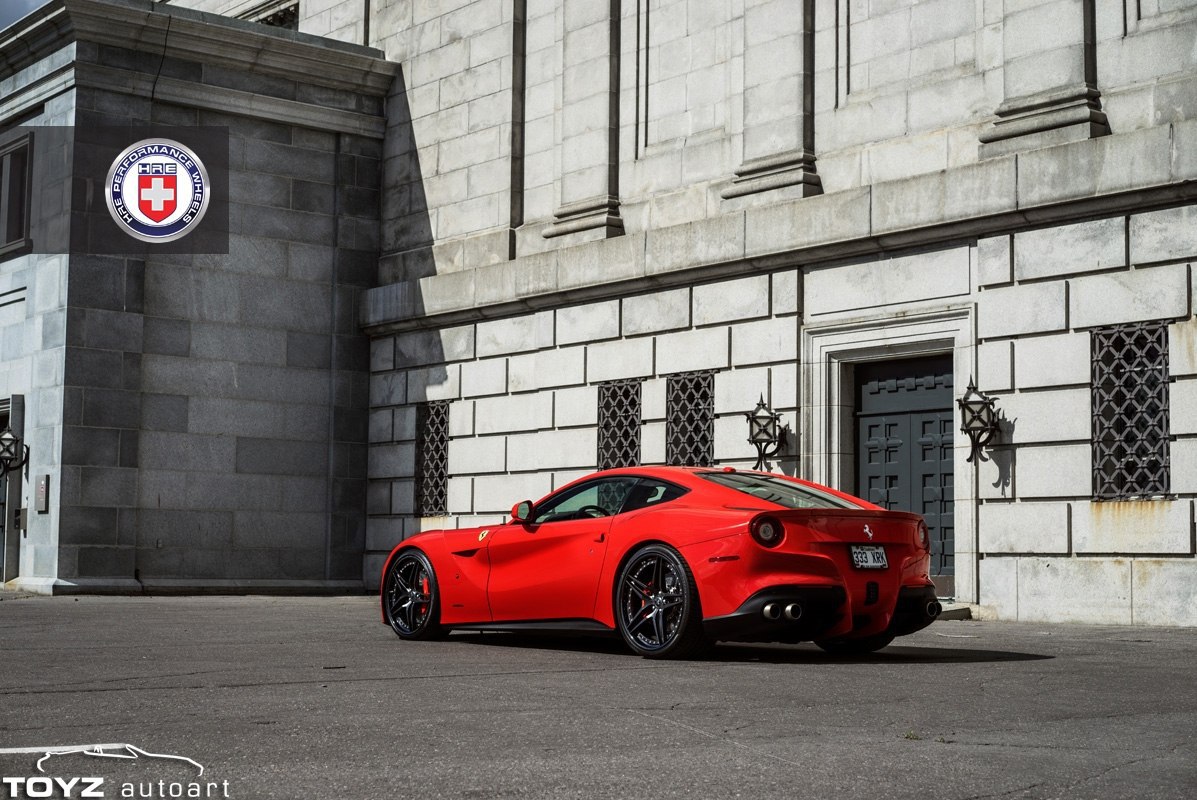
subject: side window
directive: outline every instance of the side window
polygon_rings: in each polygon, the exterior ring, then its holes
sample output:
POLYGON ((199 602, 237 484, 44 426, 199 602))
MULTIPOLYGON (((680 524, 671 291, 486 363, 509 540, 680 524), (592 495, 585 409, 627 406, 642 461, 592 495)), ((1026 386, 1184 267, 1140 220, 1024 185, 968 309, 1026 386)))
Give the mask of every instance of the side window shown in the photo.
POLYGON ((662 504, 678 498, 687 493, 687 489, 662 481, 651 479, 643 479, 630 491, 620 512, 627 512, 662 504))
POLYGON ((30 176, 31 162, 30 155, 32 138, 29 134, 0 146, 0 255, 25 251, 30 246, 29 237, 30 176))
POLYGON ((636 478, 610 478, 589 482, 576 487, 566 494, 554 497, 535 511, 531 523, 538 524, 610 516, 618 513, 629 491, 636 483, 636 478))

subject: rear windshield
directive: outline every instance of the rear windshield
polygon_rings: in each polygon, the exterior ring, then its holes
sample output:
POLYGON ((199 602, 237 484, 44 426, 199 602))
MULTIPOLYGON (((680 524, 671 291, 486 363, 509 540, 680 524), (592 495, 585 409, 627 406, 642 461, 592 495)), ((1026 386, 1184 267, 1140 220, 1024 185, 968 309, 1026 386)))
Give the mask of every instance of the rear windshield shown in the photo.
POLYGON ((754 474, 730 472, 710 472, 699 474, 703 479, 741 492, 756 498, 777 504, 790 509, 858 509, 863 507, 828 492, 777 478, 754 474))

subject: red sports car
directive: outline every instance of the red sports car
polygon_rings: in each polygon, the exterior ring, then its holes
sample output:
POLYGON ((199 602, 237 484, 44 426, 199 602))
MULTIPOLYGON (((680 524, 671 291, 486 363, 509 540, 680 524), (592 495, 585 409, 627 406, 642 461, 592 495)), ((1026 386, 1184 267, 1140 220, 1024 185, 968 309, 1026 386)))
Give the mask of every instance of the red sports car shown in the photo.
POLYGON ((452 630, 538 630, 619 633, 634 652, 651 658, 692 657, 714 641, 812 641, 831 653, 869 653, 932 623, 941 611, 930 576, 927 528, 918 514, 889 511, 833 489, 779 475, 729 468, 638 467, 599 472, 568 484, 538 502, 518 502, 507 523, 478 528, 423 532, 404 541, 389 555, 381 578, 382 619, 403 639, 430 639, 452 630))

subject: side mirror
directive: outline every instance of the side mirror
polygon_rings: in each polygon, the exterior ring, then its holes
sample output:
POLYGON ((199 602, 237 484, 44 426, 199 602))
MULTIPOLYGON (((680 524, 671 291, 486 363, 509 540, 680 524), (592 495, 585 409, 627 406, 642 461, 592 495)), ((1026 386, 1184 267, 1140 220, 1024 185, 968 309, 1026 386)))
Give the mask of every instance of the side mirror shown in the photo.
POLYGON ((531 517, 533 507, 531 501, 524 500, 518 503, 511 509, 511 518, 512 522, 524 522, 531 517))

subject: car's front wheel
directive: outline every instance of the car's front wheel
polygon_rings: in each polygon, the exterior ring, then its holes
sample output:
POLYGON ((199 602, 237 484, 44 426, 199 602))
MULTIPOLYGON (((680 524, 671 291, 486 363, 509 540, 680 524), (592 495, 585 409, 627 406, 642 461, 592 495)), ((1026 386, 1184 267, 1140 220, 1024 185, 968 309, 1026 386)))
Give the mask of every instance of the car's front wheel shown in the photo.
POLYGON ((627 561, 618 576, 615 594, 615 615, 621 635, 633 651, 648 658, 688 658, 700 653, 710 645, 703 631, 701 610, 696 585, 689 567, 676 551, 664 545, 651 544, 640 548, 627 561))
POLYGON ((435 573, 427 557, 419 550, 408 550, 397 555, 390 565, 383 591, 383 603, 387 621, 399 637, 414 640, 436 638, 443 632, 439 624, 439 593, 435 573))

